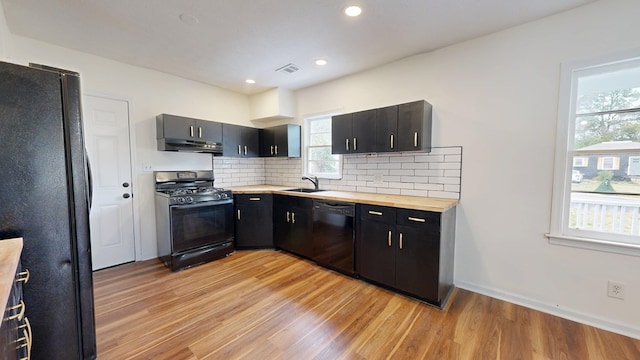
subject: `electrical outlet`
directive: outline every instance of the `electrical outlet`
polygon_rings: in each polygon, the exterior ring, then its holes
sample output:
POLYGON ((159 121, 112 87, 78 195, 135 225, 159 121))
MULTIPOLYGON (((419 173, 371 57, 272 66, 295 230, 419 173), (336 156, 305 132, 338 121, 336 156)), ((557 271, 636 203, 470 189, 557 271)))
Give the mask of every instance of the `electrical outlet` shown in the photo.
POLYGON ((609 297, 615 298, 623 300, 624 298, 624 284, 620 282, 612 281, 608 281, 608 289, 607 293, 609 297))
POLYGON ((142 167, 143 171, 149 172, 153 171, 153 168, 151 164, 143 164, 142 167))

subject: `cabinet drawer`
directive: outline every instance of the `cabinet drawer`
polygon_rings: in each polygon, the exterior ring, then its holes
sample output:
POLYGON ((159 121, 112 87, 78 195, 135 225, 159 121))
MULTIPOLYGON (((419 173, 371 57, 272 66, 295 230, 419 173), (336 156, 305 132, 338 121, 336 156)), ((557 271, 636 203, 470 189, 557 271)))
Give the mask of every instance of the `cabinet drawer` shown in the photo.
POLYGON ((272 194, 239 194, 234 196, 234 200, 237 205, 262 205, 269 206, 272 202, 272 194))
POLYGON ((388 207, 371 205, 362 204, 360 207, 360 218, 365 219, 382 222, 390 224, 395 224, 396 218, 396 209, 388 207))
POLYGON ((398 209, 397 214, 396 223, 399 225, 405 225, 415 227, 421 227, 433 229, 439 229, 440 223, 440 213, 416 210, 406 209, 398 209))

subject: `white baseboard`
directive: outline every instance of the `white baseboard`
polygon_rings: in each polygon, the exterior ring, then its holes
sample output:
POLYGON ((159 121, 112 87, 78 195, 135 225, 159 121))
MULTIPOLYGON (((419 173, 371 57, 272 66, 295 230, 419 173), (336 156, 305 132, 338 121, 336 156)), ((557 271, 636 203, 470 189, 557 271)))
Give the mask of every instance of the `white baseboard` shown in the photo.
POLYGON ((577 311, 569 309, 558 308, 557 306, 525 298, 518 295, 465 282, 456 281, 454 286, 467 290, 512 303, 577 322, 630 337, 640 340, 640 328, 612 321, 577 311))

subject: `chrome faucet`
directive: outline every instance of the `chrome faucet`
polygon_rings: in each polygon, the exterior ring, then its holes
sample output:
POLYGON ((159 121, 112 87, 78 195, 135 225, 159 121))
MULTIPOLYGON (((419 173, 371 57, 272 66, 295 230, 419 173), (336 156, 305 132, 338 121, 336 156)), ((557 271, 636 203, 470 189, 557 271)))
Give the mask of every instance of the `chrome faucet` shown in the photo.
POLYGON ((304 180, 308 180, 312 182, 314 184, 315 190, 319 190, 319 184, 317 176, 310 177, 306 176, 304 176, 300 179, 304 180))

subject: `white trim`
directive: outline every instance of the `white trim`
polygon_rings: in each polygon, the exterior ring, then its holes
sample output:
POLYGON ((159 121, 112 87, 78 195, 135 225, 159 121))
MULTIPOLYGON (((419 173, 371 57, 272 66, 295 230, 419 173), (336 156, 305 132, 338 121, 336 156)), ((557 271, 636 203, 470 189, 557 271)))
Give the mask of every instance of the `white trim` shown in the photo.
POLYGON ((577 248, 593 250, 640 257, 640 245, 594 239, 575 236, 570 236, 551 234, 544 234, 549 239, 549 243, 553 245, 559 245, 577 248))
MULTIPOLYGON (((310 174, 308 171, 308 151, 310 147, 306 145, 309 140, 309 134, 308 127, 310 122, 315 120, 329 118, 340 113, 335 112, 328 112, 321 114, 316 114, 303 118, 303 140, 302 149, 303 167, 302 165, 303 176, 310 175, 314 175, 321 179, 338 180, 342 179, 343 173, 343 156, 338 154, 338 167, 339 171, 337 175, 329 174, 322 174, 318 173, 314 174, 310 174)), ((321 147, 319 146, 312 146, 315 147, 321 147)), ((325 145, 330 147, 330 145, 325 145)))
POLYGON ((454 286, 470 291, 512 303, 556 316, 605 330, 631 337, 636 339, 640 339, 640 328, 631 324, 622 323, 613 321, 569 308, 564 308, 557 304, 551 304, 527 298, 511 293, 466 282, 456 281, 454 286))

